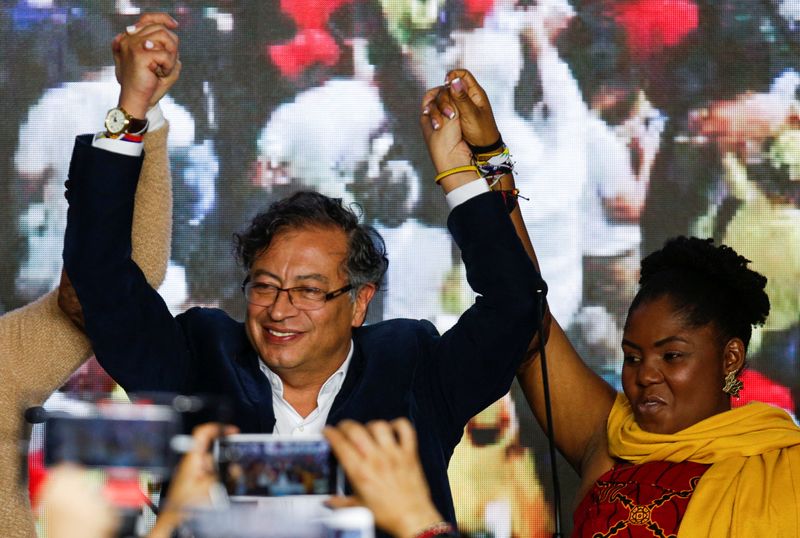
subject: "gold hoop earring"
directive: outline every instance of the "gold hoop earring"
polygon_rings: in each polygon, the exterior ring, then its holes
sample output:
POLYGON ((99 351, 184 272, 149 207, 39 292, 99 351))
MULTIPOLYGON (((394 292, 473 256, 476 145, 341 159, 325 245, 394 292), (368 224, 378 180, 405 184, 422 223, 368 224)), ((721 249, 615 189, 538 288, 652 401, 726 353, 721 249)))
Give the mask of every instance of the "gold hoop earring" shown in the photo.
POLYGON ((725 382, 722 390, 726 393, 733 397, 738 399, 740 391, 743 389, 743 382, 736 377, 737 371, 730 371, 725 377, 725 382))

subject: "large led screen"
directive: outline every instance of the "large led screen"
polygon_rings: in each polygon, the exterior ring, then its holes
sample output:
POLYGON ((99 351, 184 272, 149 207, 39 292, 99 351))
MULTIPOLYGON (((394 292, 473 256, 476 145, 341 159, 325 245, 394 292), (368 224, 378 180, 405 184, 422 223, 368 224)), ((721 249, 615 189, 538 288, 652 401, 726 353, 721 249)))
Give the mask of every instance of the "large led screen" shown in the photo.
MULTIPOLYGON (((756 331, 750 347, 742 402, 761 399, 795 413, 800 399, 800 109, 797 99, 800 3, 792 0, 249 0, 234 1, 10 0, 0 6, 0 102, 3 108, 0 155, 0 313, 25 305, 59 285, 67 206, 63 191, 75 135, 102 131, 105 112, 117 104, 118 92, 110 46, 113 37, 145 11, 168 10, 180 23, 182 78, 160 104, 169 123, 169 151, 174 199, 170 264, 160 292, 175 315, 193 306, 219 307, 243 319, 242 271, 232 256, 232 235, 271 202, 299 189, 314 189, 352 205, 384 236, 390 263, 384 286, 370 307, 368 323, 399 317, 429 320, 444 332, 474 300, 458 251, 445 228, 448 212, 418 126, 420 102, 425 89, 442 84, 449 68, 469 68, 488 93, 501 133, 513 156, 521 210, 549 288, 549 307, 589 366, 618 389, 622 357, 620 342, 628 306, 637 288, 639 260, 674 235, 698 235, 731 245, 767 277, 772 310, 766 325, 756 331)), ((518 385, 508 395, 471 421, 451 463, 450 474, 460 526, 469 537, 546 537, 553 527, 551 468, 561 471, 567 528, 578 478, 563 461, 550 462, 545 440, 518 385)), ((119 390, 92 361, 77 372, 60 393, 119 390)), ((40 483, 42 469, 31 463, 31 488, 40 483)))

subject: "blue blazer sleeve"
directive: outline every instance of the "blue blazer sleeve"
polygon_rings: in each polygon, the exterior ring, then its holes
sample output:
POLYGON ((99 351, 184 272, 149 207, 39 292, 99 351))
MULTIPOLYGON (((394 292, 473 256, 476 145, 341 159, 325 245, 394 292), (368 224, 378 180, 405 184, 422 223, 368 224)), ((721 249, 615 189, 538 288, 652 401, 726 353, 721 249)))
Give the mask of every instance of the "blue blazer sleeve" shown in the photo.
POLYGON ((147 282, 143 273, 131 258, 131 232, 135 191, 144 157, 131 157, 96 148, 91 145, 91 135, 77 137, 70 166, 66 195, 69 205, 63 255, 65 268, 82 305, 87 331, 99 363, 127 392, 154 391, 184 392, 190 383, 189 352, 182 330, 159 295, 147 282))
POLYGON ((432 340, 431 361, 421 366, 427 371, 432 396, 442 411, 443 431, 453 431, 458 437, 470 418, 507 393, 535 333, 540 300, 546 292, 545 284, 523 247, 516 233, 500 193, 490 192, 473 198, 453 209, 448 220, 448 226, 454 239, 460 248, 469 284, 478 295, 476 301, 460 318, 457 324, 439 338, 432 340))

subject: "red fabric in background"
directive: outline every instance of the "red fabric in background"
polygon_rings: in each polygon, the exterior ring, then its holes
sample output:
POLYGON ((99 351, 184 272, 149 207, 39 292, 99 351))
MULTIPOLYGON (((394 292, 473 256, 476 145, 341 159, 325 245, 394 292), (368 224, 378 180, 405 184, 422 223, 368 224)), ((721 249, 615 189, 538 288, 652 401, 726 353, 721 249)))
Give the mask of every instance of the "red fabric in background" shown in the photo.
POLYGON ((278 68, 284 77, 296 78, 306 69, 315 63, 319 63, 329 67, 336 65, 340 55, 340 50, 334 39, 326 30, 318 29, 307 29, 299 32, 292 41, 284 44, 269 46, 268 51, 270 59, 278 68))
POLYGON ((268 46, 267 53, 271 60, 278 68, 283 76, 296 79, 307 68, 317 63, 330 67, 338 62, 340 54, 340 49, 333 37, 328 31, 326 26, 331 15, 339 8, 354 0, 281 0, 281 10, 293 20, 297 27, 297 34, 291 41, 281 44, 268 46))
POLYGON ((466 9, 466 13, 473 23, 480 25, 483 25, 483 21, 485 17, 493 8, 494 0, 464 0, 464 4, 466 9))
POLYGON ((650 59, 664 48, 679 44, 686 36, 697 28, 699 23, 699 8, 693 0, 632 0, 609 4, 610 13, 618 23, 626 31, 629 49, 634 56, 640 60, 650 59))
POLYGON ((739 398, 732 398, 732 403, 733 407, 740 407, 752 401, 757 401, 765 403, 781 408, 790 412, 794 412, 792 396, 789 388, 784 386, 747 367, 742 373, 740 378, 744 385, 739 398))
POLYGON ((37 506, 39 493, 47 477, 47 472, 44 465, 43 450, 39 450, 28 453, 28 492, 32 508, 35 510, 37 506))
POLYGON ((283 12, 293 19, 299 30, 314 28, 323 28, 332 14, 341 7, 352 2, 352 0, 281 0, 280 5, 283 12))

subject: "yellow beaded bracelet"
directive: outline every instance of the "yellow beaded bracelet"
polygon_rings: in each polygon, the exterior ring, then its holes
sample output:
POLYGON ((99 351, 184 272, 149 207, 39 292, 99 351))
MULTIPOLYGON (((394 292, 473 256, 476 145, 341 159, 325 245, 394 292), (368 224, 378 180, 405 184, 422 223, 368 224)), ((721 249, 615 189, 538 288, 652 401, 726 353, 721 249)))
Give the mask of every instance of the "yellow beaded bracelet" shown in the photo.
POLYGON ((457 173, 469 171, 474 171, 476 174, 481 175, 476 165, 467 165, 454 168, 444 171, 440 173, 435 177, 435 181, 437 184, 443 179, 449 176, 457 173))
POLYGON ((493 157, 500 155, 504 153, 508 152, 508 146, 502 145, 501 147, 493 151, 482 153, 476 153, 472 155, 476 161, 487 161, 493 157))

